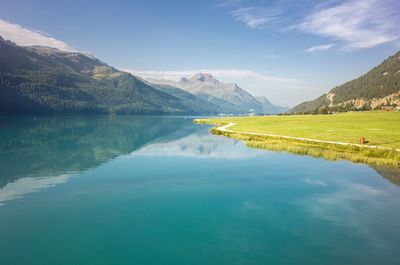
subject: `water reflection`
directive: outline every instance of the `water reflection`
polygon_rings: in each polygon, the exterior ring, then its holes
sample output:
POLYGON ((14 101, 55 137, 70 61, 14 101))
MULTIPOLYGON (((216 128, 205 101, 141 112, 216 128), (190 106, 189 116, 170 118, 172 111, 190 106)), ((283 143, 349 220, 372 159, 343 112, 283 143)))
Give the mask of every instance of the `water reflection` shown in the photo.
POLYGON ((242 143, 238 141, 226 138, 218 137, 214 137, 209 134, 208 128, 204 128, 180 139, 157 143, 151 143, 132 153, 132 156, 165 156, 188 157, 203 159, 241 159, 254 157, 266 153, 258 150, 252 150, 248 148, 236 148, 237 145, 242 145, 242 143))
MULTIPOLYGON (((328 161, 311 157, 253 149, 226 137, 211 135, 207 126, 200 126, 182 118, 98 117, 43 117, 39 119, 26 118, 10 119, 0 128, 1 162, 0 213, 0 255, 4 264, 100 264, 110 260, 117 264, 157 264, 161 260, 166 264, 191 264, 195 260, 199 264, 246 264, 250 261, 256 264, 397 264, 399 259, 397 249, 400 243, 400 188, 381 178, 369 167, 347 161, 328 161), (30 249, 21 256, 21 249, 30 249)), ((390 171, 384 171, 387 176, 393 175, 390 171)))
POLYGON ((396 185, 400 185, 400 169, 393 168, 381 166, 382 167, 375 166, 371 166, 378 174, 382 176, 388 180, 392 183, 396 185))
POLYGON ((18 179, 13 182, 8 183, 0 189, 0 206, 4 204, 4 202, 15 199, 20 199, 24 195, 42 190, 48 188, 53 187, 59 184, 62 184, 67 182, 71 176, 69 175, 60 175, 62 176, 50 177, 23 177, 18 179))
POLYGON ((19 198, 23 195, 44 189, 58 184, 65 183, 69 178, 89 169, 99 166, 116 157, 130 154, 134 156, 184 156, 202 158, 229 158, 234 159, 257 156, 260 152, 245 148, 235 148, 240 142, 225 138, 212 136, 209 132, 209 126, 194 125, 191 120, 180 117, 133 117, 123 116, 119 117, 107 116, 102 117, 50 116, 48 117, 10 117, 1 119, 0 138, 0 203, 12 199, 19 198))
POLYGON ((61 117, 52 117, 30 118, 25 117, 9 118, 3 118, 0 123, 4 125, 0 130, 0 159, 1 163, 0 174, 0 187, 19 178, 26 176, 37 176, 42 177, 58 175, 74 172, 80 172, 99 165, 115 157, 130 153, 148 143, 159 139, 167 142, 170 135, 174 139, 174 134, 178 131, 184 134, 189 134, 193 131, 194 126, 180 118, 162 118, 154 117, 150 118, 138 117, 82 117, 65 116, 61 117))
MULTIPOLYGON (((0 203, 12 199, 19 198, 24 194, 34 192, 66 182, 70 178, 90 169, 99 166, 116 157, 127 155, 131 157, 146 156, 168 156, 207 159, 244 159, 271 154, 263 150, 259 150, 243 147, 241 142, 224 137, 211 135, 208 126, 193 124, 191 120, 180 117, 163 117, 99 116, 50 116, 42 117, 0 117, 0 203)), ((375 168, 378 173, 395 184, 400 184, 400 172, 389 168, 375 168)), ((310 184, 324 185, 323 182, 307 179, 310 184)))
MULTIPOLYGON (((349 176, 325 179, 324 184, 316 193, 311 196, 299 199, 299 207, 306 209, 307 214, 313 218, 327 223, 337 228, 337 230, 344 229, 350 230, 354 239, 362 241, 367 245, 379 252, 379 258, 384 259, 391 259, 396 252, 398 236, 397 232, 393 233, 393 226, 397 226, 396 221, 400 217, 398 212, 393 213, 393 209, 400 208, 399 200, 393 200, 400 195, 398 188, 385 182, 380 182, 378 178, 369 178, 368 173, 362 170, 351 177, 349 176), (370 217, 372 211, 375 216, 370 217), (386 217, 390 215, 393 219, 386 217)), ((349 249, 354 246, 344 240, 342 247, 337 247, 337 252, 340 256, 345 254, 345 249, 349 249)), ((320 179, 316 178, 313 182, 306 181, 307 183, 315 185, 320 185, 320 179)), ((326 243, 320 238, 316 238, 316 243, 322 244, 326 243)), ((348 235, 342 234, 337 234, 333 236, 345 238, 348 235)), ((358 253, 354 253, 354 258, 358 258, 358 253)), ((364 262, 369 262, 367 257, 364 262)))

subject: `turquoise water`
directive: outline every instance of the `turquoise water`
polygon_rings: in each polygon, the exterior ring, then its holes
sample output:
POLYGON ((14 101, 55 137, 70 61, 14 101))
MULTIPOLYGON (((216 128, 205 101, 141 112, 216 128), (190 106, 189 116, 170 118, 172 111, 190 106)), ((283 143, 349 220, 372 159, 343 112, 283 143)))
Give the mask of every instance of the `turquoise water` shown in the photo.
POLYGON ((234 140, 208 134, 209 127, 192 124, 191 120, 179 117, 1 117, 0 127, 0 265, 24 264, 52 265, 59 264, 289 264, 400 264, 400 187, 396 185, 396 172, 384 169, 374 169, 365 165, 342 161, 335 162, 303 156, 251 149, 234 140))

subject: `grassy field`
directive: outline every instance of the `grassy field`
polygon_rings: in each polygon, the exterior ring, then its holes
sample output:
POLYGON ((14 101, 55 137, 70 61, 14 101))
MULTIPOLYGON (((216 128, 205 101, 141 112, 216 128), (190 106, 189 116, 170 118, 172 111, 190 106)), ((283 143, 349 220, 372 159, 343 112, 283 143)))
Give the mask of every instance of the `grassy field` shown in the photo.
POLYGON ((396 149, 400 149, 400 112, 371 111, 373 112, 357 112, 343 113, 331 115, 310 115, 276 116, 244 117, 233 117, 209 120, 211 123, 224 124, 231 122, 236 124, 228 129, 235 131, 261 133, 267 133, 288 136, 352 143, 358 144, 360 137, 364 137, 369 141, 367 145, 373 145, 387 147, 396 149))
POLYGON ((400 164, 400 152, 395 151, 400 148, 400 112, 370 111, 372 112, 354 112, 329 115, 306 115, 284 116, 244 117, 234 117, 198 120, 195 122, 221 125, 233 122, 234 126, 229 127, 230 132, 224 132, 213 129, 212 133, 219 134, 245 141, 250 146, 254 147, 280 151, 286 151, 298 154, 308 155, 330 159, 346 159, 358 162, 383 165, 394 165, 398 167, 400 164), (284 139, 277 137, 273 137, 250 135, 245 133, 270 134, 295 137, 354 144, 359 144, 360 137, 364 137, 368 142, 365 146, 375 146, 387 148, 385 150, 362 148, 354 146, 348 146, 284 139))

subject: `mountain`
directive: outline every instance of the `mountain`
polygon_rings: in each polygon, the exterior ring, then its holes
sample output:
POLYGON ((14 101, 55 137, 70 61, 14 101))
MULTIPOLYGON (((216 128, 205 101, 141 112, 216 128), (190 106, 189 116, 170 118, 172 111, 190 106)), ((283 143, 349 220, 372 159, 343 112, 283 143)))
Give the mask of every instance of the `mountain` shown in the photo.
POLYGON ((261 103, 262 107, 262 113, 269 114, 277 114, 286 112, 288 109, 288 108, 276 105, 271 103, 266 97, 262 96, 260 97, 256 97, 256 100, 261 103))
POLYGON ((211 74, 203 73, 199 73, 190 78, 191 79, 182 78, 178 86, 179 87, 191 93, 202 97, 215 104, 223 106, 228 110, 231 108, 233 112, 242 112, 246 113, 253 109, 258 112, 262 111, 261 110, 259 102, 251 95, 247 92, 235 84, 229 83, 222 83, 215 79, 211 74))
POLYGON ((119 113, 142 114, 204 114, 203 106, 198 108, 189 101, 162 90, 154 88, 132 75, 118 70, 97 59, 92 56, 76 52, 65 52, 53 48, 36 46, 24 47, 15 44, 0 37, 0 112, 11 113, 49 113, 53 112, 74 113, 119 113))
POLYGON ((390 57, 364 75, 356 79, 334 88, 327 93, 314 100, 302 103, 289 110, 288 113, 295 114, 325 113, 334 112, 340 112, 354 110, 363 110, 380 109, 383 107, 391 107, 400 106, 400 51, 390 57))
POLYGON ((151 85, 155 86, 174 87, 184 90, 205 100, 214 105, 219 107, 220 112, 240 114, 252 112, 261 113, 276 113, 280 111, 266 99, 258 100, 249 93, 236 84, 230 83, 224 83, 220 82, 208 73, 199 73, 189 78, 183 78, 177 82, 170 80, 160 80, 150 79, 149 81, 151 85))
POLYGON ((54 48, 37 46, 19 46, 0 37, 0 113, 98 113, 147 114, 202 115, 222 113, 229 113, 242 114, 251 111, 259 113, 274 113, 268 100, 260 102, 247 92, 235 84, 221 83, 209 74, 198 74, 189 79, 183 78, 178 82, 169 81, 165 82, 149 82, 125 72, 120 71, 99 60, 92 55, 76 52, 66 52, 54 48))
POLYGON ((188 111, 193 113, 197 113, 205 115, 210 114, 215 114, 223 112, 223 109, 219 106, 212 103, 206 100, 201 97, 195 95, 176 87, 170 85, 164 84, 153 84, 141 78, 142 81, 160 91, 171 95, 181 100, 185 105, 188 111))

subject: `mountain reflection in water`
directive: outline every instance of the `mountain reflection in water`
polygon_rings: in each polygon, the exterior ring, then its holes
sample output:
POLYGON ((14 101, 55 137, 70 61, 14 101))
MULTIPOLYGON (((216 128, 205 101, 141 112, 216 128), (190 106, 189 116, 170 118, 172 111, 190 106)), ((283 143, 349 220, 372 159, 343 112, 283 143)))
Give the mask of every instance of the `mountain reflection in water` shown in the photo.
MULTIPOLYGON (((191 120, 180 117, 147 117, 125 116, 41 116, 37 117, 1 117, 0 122, 0 203, 12 199, 19 198, 24 194, 33 192, 65 182, 70 178, 83 172, 101 165, 114 158, 125 155, 136 156, 176 156, 193 157, 201 159, 240 159, 254 157, 267 152, 249 148, 235 148, 240 142, 223 137, 211 135, 207 126, 193 124, 191 120)), ((373 168, 381 175, 395 184, 400 185, 399 171, 385 168, 373 168)))

